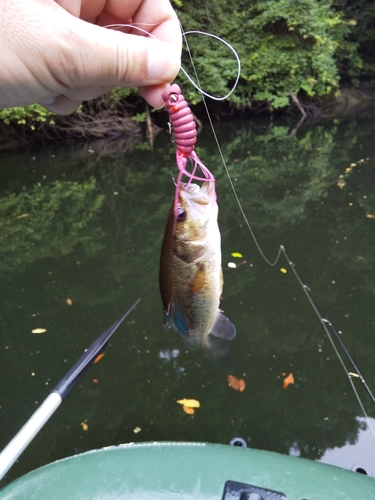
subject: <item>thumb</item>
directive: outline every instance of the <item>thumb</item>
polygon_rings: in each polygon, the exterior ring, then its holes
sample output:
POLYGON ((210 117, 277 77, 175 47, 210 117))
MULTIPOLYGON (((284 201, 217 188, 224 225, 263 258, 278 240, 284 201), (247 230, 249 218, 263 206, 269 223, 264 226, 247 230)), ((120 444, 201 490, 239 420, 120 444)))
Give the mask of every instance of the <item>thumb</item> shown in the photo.
POLYGON ((71 25, 69 31, 69 44, 64 43, 64 54, 55 68, 57 80, 64 83, 65 87, 63 94, 67 97, 74 100, 85 100, 85 88, 90 87, 90 99, 95 87, 134 86, 140 87, 163 86, 174 79, 180 68, 180 46, 151 38, 132 34, 127 34, 93 25, 75 18, 73 22, 76 26, 72 34, 71 25))

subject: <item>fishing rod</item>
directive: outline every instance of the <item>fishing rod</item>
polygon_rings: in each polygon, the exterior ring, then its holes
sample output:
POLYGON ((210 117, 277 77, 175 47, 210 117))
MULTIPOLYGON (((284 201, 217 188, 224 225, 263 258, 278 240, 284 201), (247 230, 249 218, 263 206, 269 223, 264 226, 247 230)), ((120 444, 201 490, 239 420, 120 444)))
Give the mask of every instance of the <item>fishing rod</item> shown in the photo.
POLYGON ((359 378, 372 401, 375 405, 375 397, 360 371, 341 338, 339 333, 331 322, 327 317, 321 305, 313 293, 310 287, 306 284, 297 270, 295 265, 289 257, 284 246, 280 245, 279 253, 282 252, 295 276, 306 295, 314 311, 318 317, 334 349, 336 354, 342 365, 350 381, 354 378, 359 378), (332 337, 329 333, 329 329, 344 353, 350 364, 354 372, 348 370, 338 353, 338 351, 332 337))
POLYGON ((103 351, 111 337, 129 314, 139 304, 140 300, 139 298, 119 319, 102 334, 86 349, 77 361, 57 384, 44 401, 0 454, 0 481, 40 430, 70 393, 103 351))

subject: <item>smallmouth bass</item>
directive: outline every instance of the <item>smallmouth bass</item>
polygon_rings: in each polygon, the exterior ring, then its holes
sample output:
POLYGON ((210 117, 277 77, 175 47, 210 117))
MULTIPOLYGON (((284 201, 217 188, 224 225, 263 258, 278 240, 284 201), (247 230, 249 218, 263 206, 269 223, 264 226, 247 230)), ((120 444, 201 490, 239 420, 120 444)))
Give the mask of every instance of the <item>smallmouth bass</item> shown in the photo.
POLYGON ((189 346, 197 346, 209 351, 212 345, 209 335, 232 341, 236 334, 235 327, 219 308, 220 298, 223 286, 223 277, 221 265, 221 238, 217 220, 218 212, 214 181, 206 181, 200 186, 194 183, 186 184, 181 183, 178 190, 178 203, 173 202, 169 215, 164 236, 160 261, 159 285, 163 304, 164 324, 166 329, 171 327, 180 334, 189 346))

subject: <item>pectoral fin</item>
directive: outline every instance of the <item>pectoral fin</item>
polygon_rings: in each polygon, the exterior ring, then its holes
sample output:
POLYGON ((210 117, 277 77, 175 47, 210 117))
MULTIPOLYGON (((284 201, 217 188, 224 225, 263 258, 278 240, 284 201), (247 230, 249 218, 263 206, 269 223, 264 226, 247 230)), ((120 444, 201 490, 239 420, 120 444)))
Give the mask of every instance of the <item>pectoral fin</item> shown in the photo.
POLYGON ((189 330, 187 325, 185 316, 178 302, 174 301, 169 305, 169 309, 164 311, 164 328, 168 329, 171 327, 185 337, 189 336, 189 330))
POLYGON ((163 317, 163 322, 164 330, 167 330, 171 328, 171 327, 168 314, 165 311, 163 317))
POLYGON ((217 319, 210 333, 212 335, 229 341, 234 339, 236 335, 236 329, 232 322, 220 311, 219 311, 217 319))

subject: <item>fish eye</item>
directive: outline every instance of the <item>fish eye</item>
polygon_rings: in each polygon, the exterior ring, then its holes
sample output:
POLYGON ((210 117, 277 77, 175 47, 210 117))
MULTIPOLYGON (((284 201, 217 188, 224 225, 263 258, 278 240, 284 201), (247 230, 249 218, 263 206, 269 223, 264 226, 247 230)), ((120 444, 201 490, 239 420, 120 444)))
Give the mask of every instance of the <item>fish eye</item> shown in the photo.
POLYGON ((179 222, 184 221, 186 218, 186 212, 183 208, 179 206, 177 209, 176 220, 179 222))

